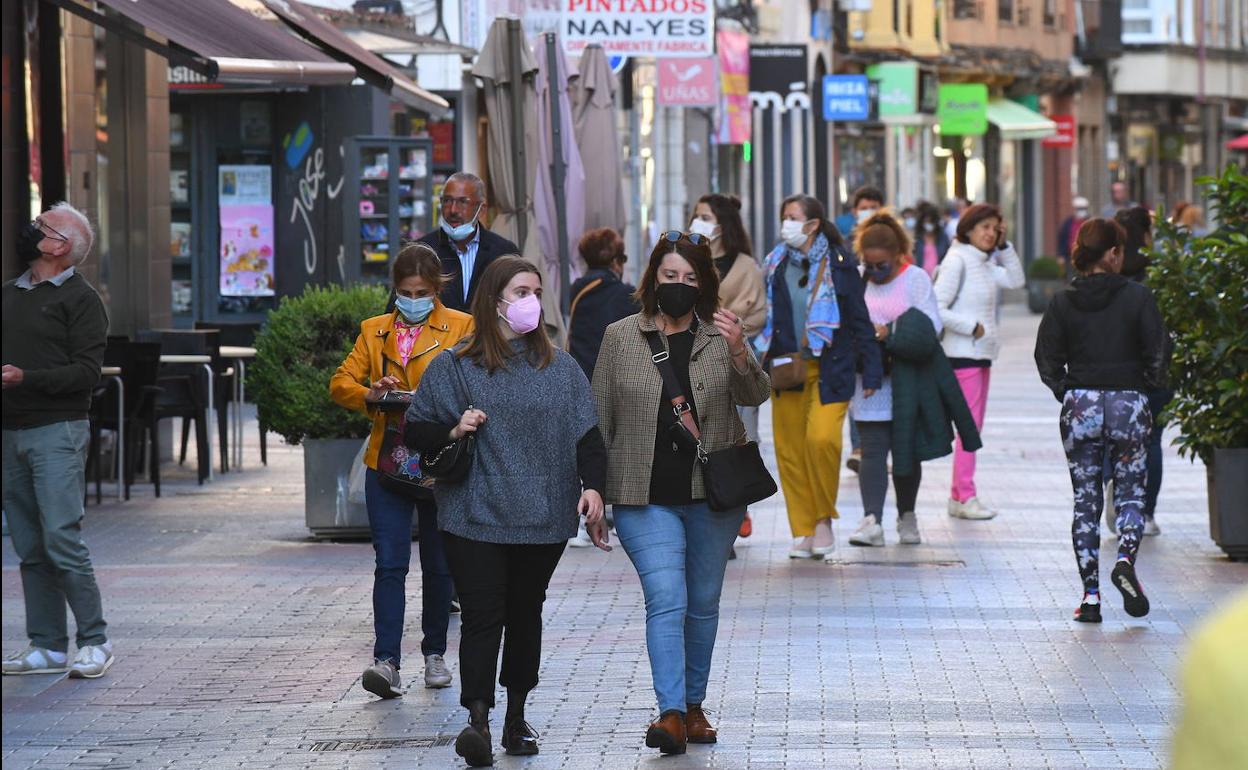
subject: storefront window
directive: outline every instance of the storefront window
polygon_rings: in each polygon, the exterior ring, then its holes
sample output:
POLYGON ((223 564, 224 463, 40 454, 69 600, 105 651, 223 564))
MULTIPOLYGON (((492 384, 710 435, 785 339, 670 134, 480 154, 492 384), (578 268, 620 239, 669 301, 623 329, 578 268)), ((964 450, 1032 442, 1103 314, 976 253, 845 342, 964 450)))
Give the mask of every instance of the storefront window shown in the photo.
POLYGON ((95 250, 98 263, 96 286, 106 308, 110 308, 111 247, 110 204, 109 194, 110 184, 108 103, 107 75, 104 31, 102 27, 93 26, 95 87, 95 133, 96 155, 95 192, 96 223, 97 233, 95 250))
POLYGON ((170 209, 171 309, 177 327, 191 326, 194 315, 194 236, 191 194, 191 182, 193 171, 191 149, 191 115, 188 109, 171 109, 169 118, 170 134, 170 209))

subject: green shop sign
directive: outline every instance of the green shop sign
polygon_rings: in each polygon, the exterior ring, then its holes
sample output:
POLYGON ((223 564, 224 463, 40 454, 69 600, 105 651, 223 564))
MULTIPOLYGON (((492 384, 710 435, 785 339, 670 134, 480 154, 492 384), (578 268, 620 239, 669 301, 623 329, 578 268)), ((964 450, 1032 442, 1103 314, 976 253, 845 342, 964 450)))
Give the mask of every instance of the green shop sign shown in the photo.
POLYGON ((915 114, 918 108, 917 99, 919 72, 917 62, 885 62, 872 65, 866 68, 868 79, 878 82, 878 113, 880 117, 911 115, 915 114))
POLYGON ((987 131, 988 86, 979 82, 978 84, 941 84, 939 88, 938 120, 942 135, 968 136, 984 135, 987 131))

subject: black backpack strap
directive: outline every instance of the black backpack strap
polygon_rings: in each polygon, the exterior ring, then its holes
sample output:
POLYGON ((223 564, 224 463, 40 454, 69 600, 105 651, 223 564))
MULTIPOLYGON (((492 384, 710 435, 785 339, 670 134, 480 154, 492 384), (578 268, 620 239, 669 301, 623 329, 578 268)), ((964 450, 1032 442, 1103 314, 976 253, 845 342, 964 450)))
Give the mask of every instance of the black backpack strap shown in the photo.
POLYGON ((693 416, 691 407, 680 386, 673 367, 670 362, 670 354, 664 345, 657 331, 642 332, 652 352, 652 360, 659 372, 663 382, 663 397, 672 407, 675 420, 681 422, 695 440, 700 440, 700 430, 693 416))

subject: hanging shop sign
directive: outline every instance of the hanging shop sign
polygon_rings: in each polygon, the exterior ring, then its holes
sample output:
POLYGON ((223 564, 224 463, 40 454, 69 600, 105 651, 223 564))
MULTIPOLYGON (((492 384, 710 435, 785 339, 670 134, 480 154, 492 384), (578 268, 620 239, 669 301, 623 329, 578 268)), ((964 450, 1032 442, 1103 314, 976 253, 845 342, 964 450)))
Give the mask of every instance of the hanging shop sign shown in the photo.
POLYGON ((750 45, 749 50, 749 91, 757 93, 776 93, 782 98, 795 91, 807 91, 807 47, 803 45, 750 45))
POLYGON ((222 297, 274 296, 274 209, 272 203, 272 170, 270 166, 250 165, 221 165, 218 174, 218 191, 221 237, 219 293, 222 297))
POLYGON ((923 114, 934 115, 938 112, 939 96, 939 79, 935 72, 921 69, 919 76, 919 86, 918 111, 923 114))
POLYGON ((1126 139, 1126 157, 1131 161, 1140 165, 1147 165, 1156 157, 1157 130, 1154 125, 1148 124, 1133 123, 1128 125, 1126 139))
POLYGON ((1047 116, 1057 125, 1057 134, 1042 139, 1041 145, 1046 148, 1073 148, 1075 144, 1075 119, 1074 115, 1051 115, 1047 116))
POLYGON ((827 75, 823 77, 822 90, 823 117, 826 121, 859 122, 869 120, 871 112, 870 85, 867 75, 827 75))
POLYGON ((566 0, 559 18, 566 53, 577 55, 589 44, 600 44, 609 55, 695 58, 713 56, 715 52, 715 5, 713 0, 566 0))
POLYGON ((749 93, 750 57, 748 33, 725 29, 717 31, 718 56, 721 96, 716 141, 720 144, 745 144, 751 140, 752 116, 749 93))
POLYGON ((917 62, 884 62, 869 66, 866 70, 867 77, 878 84, 878 114, 881 118, 892 116, 907 116, 915 114, 918 110, 918 94, 919 72, 917 62))
POLYGON ((701 59, 681 58, 661 58, 656 61, 658 76, 657 103, 666 106, 693 107, 713 107, 718 103, 719 97, 716 74, 716 60, 713 56, 701 59))
POLYGON ((986 84, 978 83, 968 84, 940 84, 939 89, 939 100, 937 112, 941 135, 974 136, 986 134, 988 126, 987 114, 988 100, 988 89, 986 84))

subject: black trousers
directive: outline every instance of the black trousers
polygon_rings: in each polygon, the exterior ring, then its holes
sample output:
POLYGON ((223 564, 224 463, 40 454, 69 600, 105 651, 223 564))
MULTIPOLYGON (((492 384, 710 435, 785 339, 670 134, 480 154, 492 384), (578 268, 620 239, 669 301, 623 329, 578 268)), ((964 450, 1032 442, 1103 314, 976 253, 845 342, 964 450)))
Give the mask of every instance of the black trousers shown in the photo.
POLYGON ((442 531, 443 545, 461 607, 460 661, 461 687, 461 704, 467 707, 471 701, 484 701, 492 708, 495 703, 494 679, 501 645, 503 656, 499 685, 527 693, 537 685, 541 650, 542 608, 550 580, 566 546, 565 542, 538 545, 498 544, 466 539, 442 531))

